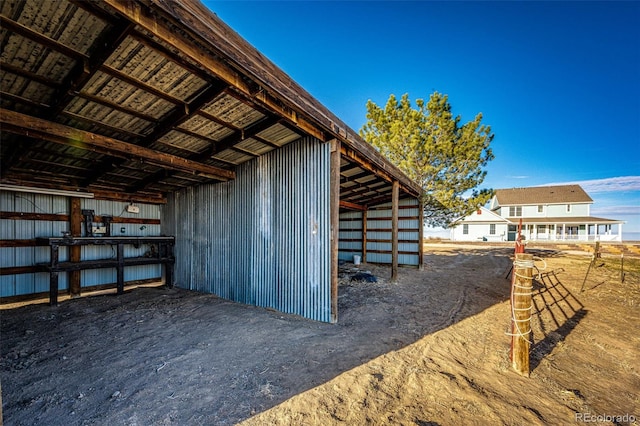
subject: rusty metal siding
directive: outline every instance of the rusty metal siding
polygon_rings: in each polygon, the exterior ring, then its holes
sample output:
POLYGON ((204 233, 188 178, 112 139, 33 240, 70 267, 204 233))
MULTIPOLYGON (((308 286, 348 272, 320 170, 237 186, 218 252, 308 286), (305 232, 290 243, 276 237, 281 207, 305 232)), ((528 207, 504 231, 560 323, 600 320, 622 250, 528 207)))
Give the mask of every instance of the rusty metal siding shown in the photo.
MULTIPOLYGON (((391 202, 370 208, 367 212, 367 263, 392 263, 391 248, 391 202)), ((415 218, 420 216, 418 199, 414 198, 407 198, 399 200, 398 240, 405 242, 399 242, 398 248, 399 252, 398 263, 402 265, 419 266, 420 222, 415 218)), ((363 217, 361 212, 342 212, 340 216, 340 239, 362 239, 362 220, 358 221, 352 219, 363 217)), ((354 241, 341 241, 339 245, 339 260, 353 261, 353 255, 362 255, 362 243, 354 241)))
POLYGON ((176 234, 176 286, 215 294, 224 298, 252 305, 267 307, 321 321, 330 321, 330 254, 329 191, 330 185, 329 146, 309 137, 238 166, 236 179, 226 183, 203 185, 168 195, 168 205, 163 209, 163 233, 176 234))
MULTIPOLYGON (((0 211, 70 215, 68 197, 0 191, 0 211)), ((6 240, 19 239, 30 239, 62 236, 62 231, 68 231, 68 221, 22 220, 0 219, 0 239, 6 240)), ((6 297, 46 292, 49 290, 49 273, 29 273, 28 274, 0 275, 0 297, 6 297)), ((97 215, 111 215, 115 217, 137 217, 149 219, 160 219, 160 206, 137 204, 140 208, 140 214, 127 213, 125 209, 128 203, 89 199, 81 199, 81 209, 93 209, 97 215)), ((48 263, 50 254, 49 247, 0 247, 0 267, 31 266, 40 263, 48 263)), ((81 284, 83 288, 97 285, 114 283, 116 279, 116 269, 81 270, 81 284)), ((160 225, 118 224, 112 224, 112 235, 141 235, 145 236, 160 235, 160 225)), ((161 277, 161 265, 144 265, 125 268, 125 281, 154 278, 161 277)), ((81 260, 107 259, 116 257, 115 249, 108 246, 83 246, 81 250, 81 260)), ((142 256, 148 249, 147 245, 136 249, 132 246, 125 246, 125 257, 142 256)), ((60 290, 68 290, 68 273, 61 273, 59 277, 60 290)), ((69 261, 69 251, 67 247, 60 247, 60 261, 69 261)))

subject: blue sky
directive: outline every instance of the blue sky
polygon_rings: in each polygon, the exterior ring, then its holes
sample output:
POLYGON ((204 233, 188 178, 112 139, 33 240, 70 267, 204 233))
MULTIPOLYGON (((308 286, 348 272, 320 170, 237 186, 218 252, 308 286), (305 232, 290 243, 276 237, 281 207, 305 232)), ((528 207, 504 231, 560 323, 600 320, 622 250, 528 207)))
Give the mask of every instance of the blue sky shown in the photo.
POLYGON ((257 1, 203 1, 218 16, 357 132, 365 122, 367 99, 383 107, 390 94, 409 94, 411 100, 428 97, 434 90, 448 95, 454 112, 469 122, 480 111, 496 136, 491 146, 496 157, 487 167, 488 174, 483 186, 496 189, 551 184, 580 183, 594 200, 591 215, 627 221, 622 230, 640 233, 640 2, 471 2, 257 1))

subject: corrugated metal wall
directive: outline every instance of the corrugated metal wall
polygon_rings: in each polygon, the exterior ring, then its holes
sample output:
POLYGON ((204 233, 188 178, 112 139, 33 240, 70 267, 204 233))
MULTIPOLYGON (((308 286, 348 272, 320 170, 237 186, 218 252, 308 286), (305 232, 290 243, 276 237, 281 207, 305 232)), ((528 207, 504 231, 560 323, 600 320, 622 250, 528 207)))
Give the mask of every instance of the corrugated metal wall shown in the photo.
MULTIPOLYGON (((70 215, 70 203, 68 197, 0 191, 0 211, 30 213, 70 215)), ((61 237, 63 231, 69 231, 68 221, 0 219, 0 240, 26 240, 49 237, 61 237)), ((49 292, 49 273, 26 273, 13 275, 0 275, 0 297, 7 297, 49 292)), ((152 219, 160 219, 160 207, 156 205, 135 204, 140 208, 140 214, 134 214, 124 211, 128 203, 88 199, 81 199, 81 208, 94 210, 96 215, 111 215, 115 217, 126 217, 152 219)), ((49 262, 49 247, 0 247, 0 267, 4 268, 26 266, 49 262)), ((160 236, 160 225, 145 225, 122 223, 112 224, 112 235, 133 236, 160 236)), ((116 269, 108 269, 86 270, 81 272, 81 288, 105 284, 110 284, 116 282, 116 269)), ((124 281, 158 278, 161 276, 161 265, 144 265, 125 268, 124 281)), ((115 250, 108 246, 84 246, 81 252, 81 260, 107 259, 116 257, 115 250)), ((137 249, 132 246, 125 246, 125 257, 142 256, 149 247, 143 246, 137 249)), ((59 278, 60 290, 68 290, 68 273, 60 273, 59 278)), ((66 247, 60 247, 60 261, 68 260, 69 252, 66 247)))
POLYGON ((330 177, 330 146, 311 138, 306 138, 239 166, 235 180, 225 183, 198 186, 170 195, 163 214, 163 232, 176 236, 176 286, 211 293, 224 298, 248 304, 267 307, 321 321, 330 322, 330 204, 329 199, 330 177))
MULTIPOLYGON (((367 263, 381 263, 390 264, 392 260, 391 251, 392 228, 391 217, 391 202, 369 208, 367 212, 367 263)), ((420 222, 419 201, 415 198, 407 198, 399 200, 398 241, 398 263, 402 265, 419 266, 420 222)), ((340 214, 340 228, 339 259, 351 262, 354 255, 362 256, 362 212, 349 211, 340 214)))

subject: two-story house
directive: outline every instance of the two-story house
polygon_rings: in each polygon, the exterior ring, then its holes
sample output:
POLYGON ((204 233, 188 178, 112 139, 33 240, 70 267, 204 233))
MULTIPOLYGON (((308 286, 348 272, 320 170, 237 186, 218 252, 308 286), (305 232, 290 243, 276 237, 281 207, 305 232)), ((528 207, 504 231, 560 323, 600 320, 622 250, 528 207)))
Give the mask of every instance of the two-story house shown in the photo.
POLYGON ((466 217, 454 221, 450 227, 451 241, 515 241, 520 220, 522 220, 522 234, 524 239, 554 241, 571 240, 594 241, 622 241, 622 221, 589 216, 593 199, 578 185, 562 185, 521 188, 497 189, 488 209, 483 207, 466 217))

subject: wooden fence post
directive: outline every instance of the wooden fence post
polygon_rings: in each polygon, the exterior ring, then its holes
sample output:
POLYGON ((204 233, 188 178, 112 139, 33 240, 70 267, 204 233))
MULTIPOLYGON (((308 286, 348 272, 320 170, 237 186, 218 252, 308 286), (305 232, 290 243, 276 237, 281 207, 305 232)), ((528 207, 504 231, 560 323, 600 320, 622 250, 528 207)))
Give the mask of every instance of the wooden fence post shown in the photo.
POLYGON ((525 253, 515 253, 514 274, 511 305, 512 313, 513 334, 512 339, 512 365, 516 372, 524 376, 529 376, 529 356, 531 331, 532 297, 533 255, 525 253))

